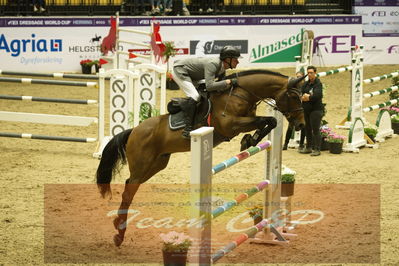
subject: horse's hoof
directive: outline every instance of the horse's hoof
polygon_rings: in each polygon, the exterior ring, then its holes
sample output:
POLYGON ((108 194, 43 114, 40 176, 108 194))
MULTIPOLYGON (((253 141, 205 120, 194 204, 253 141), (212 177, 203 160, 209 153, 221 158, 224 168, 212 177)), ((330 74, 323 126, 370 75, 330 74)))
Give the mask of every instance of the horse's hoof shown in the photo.
POLYGON ((113 238, 115 246, 118 247, 121 245, 124 239, 118 234, 115 234, 113 238))
POLYGON ((241 145, 240 151, 243 151, 247 149, 251 146, 251 138, 252 138, 250 134, 245 134, 240 143, 241 145))

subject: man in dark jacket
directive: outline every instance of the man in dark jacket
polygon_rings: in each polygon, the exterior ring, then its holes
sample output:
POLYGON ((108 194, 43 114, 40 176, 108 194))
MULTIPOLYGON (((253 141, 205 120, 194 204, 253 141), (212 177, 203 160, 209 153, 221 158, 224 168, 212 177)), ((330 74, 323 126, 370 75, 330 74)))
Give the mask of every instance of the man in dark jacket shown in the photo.
POLYGON ((200 96, 194 84, 196 84, 201 80, 205 79, 206 91, 223 91, 237 85, 237 79, 231 79, 215 81, 216 77, 224 76, 226 69, 235 69, 239 61, 240 55, 240 51, 236 48, 232 46, 225 46, 221 51, 219 57, 211 57, 189 58, 176 61, 173 67, 173 78, 174 80, 189 98, 188 100, 183 102, 181 106, 182 109, 185 114, 185 127, 182 134, 183 137, 189 139, 190 137, 190 133, 193 129, 193 122, 196 109, 196 105, 200 100, 200 96))
POLYGON ((306 139, 307 143, 305 148, 300 151, 300 153, 309 153, 313 156, 320 156, 320 151, 321 139, 320 128, 324 107, 322 101, 323 96, 322 85, 320 81, 316 76, 317 71, 316 67, 312 66, 308 66, 307 69, 308 79, 303 86, 302 89, 303 96, 302 97, 302 103, 304 110, 305 121, 306 139))

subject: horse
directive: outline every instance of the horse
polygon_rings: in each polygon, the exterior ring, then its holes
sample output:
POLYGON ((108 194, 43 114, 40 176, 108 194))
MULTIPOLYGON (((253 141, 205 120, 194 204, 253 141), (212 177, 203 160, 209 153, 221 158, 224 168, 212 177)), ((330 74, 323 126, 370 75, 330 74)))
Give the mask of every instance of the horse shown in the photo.
MULTIPOLYGON (((209 98, 212 105, 210 122, 208 126, 214 127, 214 147, 222 142, 233 138, 241 133, 256 130, 253 136, 246 134, 241 142, 241 150, 255 145, 277 125, 277 120, 273 117, 256 116, 256 108, 258 104, 266 99, 274 99, 276 108, 299 130, 304 127, 304 116, 299 89, 305 78, 291 78, 276 72, 265 70, 251 70, 236 73, 225 78, 237 78, 239 85, 224 92, 210 92, 209 98)), ((126 181, 117 217, 113 220, 113 224, 118 233, 113 238, 115 246, 120 246, 123 242, 126 229, 127 211, 140 185, 162 170, 167 166, 171 154, 179 152, 186 152, 190 150, 190 140, 181 137, 182 130, 173 131, 169 128, 168 121, 169 114, 153 117, 144 121, 135 128, 125 130, 113 137, 104 149, 96 174, 97 186, 102 197, 112 196, 110 185, 113 176, 119 165, 128 163, 130 176, 126 181)), ((204 122, 196 123, 195 128, 206 125, 204 122)))

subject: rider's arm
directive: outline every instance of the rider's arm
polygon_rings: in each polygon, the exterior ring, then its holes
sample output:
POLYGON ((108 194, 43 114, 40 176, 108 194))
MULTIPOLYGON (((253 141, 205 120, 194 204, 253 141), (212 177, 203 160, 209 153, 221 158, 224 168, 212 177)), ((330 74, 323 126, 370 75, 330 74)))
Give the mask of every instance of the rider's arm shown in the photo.
POLYGON ((209 91, 222 91, 228 89, 230 86, 231 80, 227 80, 215 81, 215 77, 218 73, 218 66, 212 63, 210 63, 205 66, 204 73, 205 77, 206 89, 209 91))

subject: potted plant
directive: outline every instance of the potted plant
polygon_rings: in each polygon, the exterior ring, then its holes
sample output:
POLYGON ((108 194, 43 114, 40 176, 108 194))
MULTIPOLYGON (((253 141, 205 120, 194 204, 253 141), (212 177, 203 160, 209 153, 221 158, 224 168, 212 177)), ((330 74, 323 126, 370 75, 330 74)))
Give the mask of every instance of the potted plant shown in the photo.
POLYGON ((393 115, 391 118, 392 128, 394 132, 394 134, 399 134, 399 114, 395 114, 397 115, 393 115))
POLYGON ((167 89, 174 90, 178 90, 179 88, 177 84, 173 80, 171 72, 169 70, 169 59, 174 56, 176 55, 176 49, 173 42, 169 41, 165 42, 164 41, 165 48, 163 54, 164 59, 167 64, 167 78, 166 85, 167 89))
POLYGON ((284 197, 288 197, 293 195, 294 193, 295 177, 295 173, 283 173, 281 177, 281 196, 284 197))
POLYGON ((91 74, 92 67, 94 63, 93 62, 93 61, 89 59, 84 59, 86 60, 81 60, 80 63, 82 69, 82 73, 85 74, 91 74))
POLYGON ((179 233, 174 231, 172 231, 166 234, 161 233, 160 236, 163 241, 163 246, 162 248, 164 265, 186 265, 188 249, 192 244, 192 239, 188 236, 183 233, 179 233))
POLYGON ((330 129, 327 125, 323 125, 320 129, 321 139, 321 145, 320 149, 323 151, 329 150, 328 142, 327 140, 328 136, 331 132, 331 127, 330 129))
POLYGON ((343 143, 346 137, 333 132, 330 132, 330 133, 327 138, 330 153, 337 154, 343 153, 342 152, 343 143))
POLYGON ((100 61, 99 60, 95 60, 94 59, 93 64, 95 67, 95 72, 98 73, 101 66, 100 61))
POLYGON ((366 127, 365 126, 364 131, 368 138, 373 142, 375 142, 375 138, 378 132, 376 128, 369 126, 370 127, 366 127))
POLYGON ((263 206, 261 205, 257 205, 249 209, 248 213, 250 217, 254 220, 254 225, 255 225, 262 221, 263 217, 263 206))

